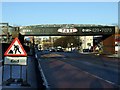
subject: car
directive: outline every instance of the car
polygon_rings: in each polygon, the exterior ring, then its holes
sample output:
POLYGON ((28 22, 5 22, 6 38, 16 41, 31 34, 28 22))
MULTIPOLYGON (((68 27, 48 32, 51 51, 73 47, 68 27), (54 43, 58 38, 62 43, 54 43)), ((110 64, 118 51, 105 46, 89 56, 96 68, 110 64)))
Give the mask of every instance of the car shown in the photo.
POLYGON ((65 51, 61 48, 57 48, 57 52, 63 52, 65 51))
POLYGON ((117 44, 115 44, 115 53, 118 53, 119 49, 120 51, 120 46, 117 44))
POLYGON ((89 49, 83 49, 83 52, 89 52, 89 49))
POLYGON ((51 52, 55 52, 57 50, 53 49, 48 50, 51 52))
POLYGON ((42 49, 42 53, 47 54, 49 53, 49 50, 47 49, 43 50, 42 49))

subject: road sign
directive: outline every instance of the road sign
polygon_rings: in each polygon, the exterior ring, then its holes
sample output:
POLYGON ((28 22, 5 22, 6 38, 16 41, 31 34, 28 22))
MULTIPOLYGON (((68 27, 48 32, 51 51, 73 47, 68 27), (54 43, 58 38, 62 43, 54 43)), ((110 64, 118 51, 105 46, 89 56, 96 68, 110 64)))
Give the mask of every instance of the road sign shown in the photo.
MULTIPOLYGON (((22 65, 26 65, 26 68, 27 66, 27 56, 26 58, 27 54, 24 49, 18 38, 15 38, 9 47, 4 54, 5 58, 4 59, 4 64, 9 65, 10 65, 10 77, 6 82, 7 84, 5 85, 8 85, 16 81, 14 80, 16 79, 12 78, 12 65, 20 65, 21 66, 20 71, 20 79, 17 81, 22 82, 23 81, 22 76, 22 65)), ((21 82, 21 85, 24 85, 29 86, 27 85, 31 86, 27 83, 27 78, 26 80, 26 82, 22 84, 21 82)), ((26 77, 27 77, 27 68, 26 69, 26 77)), ((4 68, 3 66, 3 70, 4 72, 4 68)))
POLYGON ((27 65, 27 57, 7 57, 9 56, 5 57, 4 62, 4 64, 13 65, 27 65))
POLYGON ((4 54, 4 56, 27 56, 27 53, 25 51, 18 38, 15 38, 7 50, 4 54))

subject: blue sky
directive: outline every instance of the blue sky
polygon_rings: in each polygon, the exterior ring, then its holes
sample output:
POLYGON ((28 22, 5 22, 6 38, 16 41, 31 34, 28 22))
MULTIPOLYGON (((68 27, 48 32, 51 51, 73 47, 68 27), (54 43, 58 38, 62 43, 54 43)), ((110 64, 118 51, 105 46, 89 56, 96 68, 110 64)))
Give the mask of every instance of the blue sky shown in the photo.
POLYGON ((6 2, 2 3, 2 20, 3 22, 7 22, 13 25, 24 25, 41 24, 109 24, 118 23, 118 3, 116 2, 55 2, 35 2, 6 2))

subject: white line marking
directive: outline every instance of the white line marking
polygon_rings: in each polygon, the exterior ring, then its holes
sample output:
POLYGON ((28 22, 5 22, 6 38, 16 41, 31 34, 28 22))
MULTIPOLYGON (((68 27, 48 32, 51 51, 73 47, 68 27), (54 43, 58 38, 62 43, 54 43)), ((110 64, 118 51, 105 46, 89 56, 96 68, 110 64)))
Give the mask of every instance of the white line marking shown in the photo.
MULTIPOLYGON (((44 83, 42 84, 45 85, 48 90, 49 86, 49 85, 45 76, 42 69, 40 62, 38 61, 39 66, 39 70, 40 70, 44 83)), ((38 57, 37 55, 36 57, 38 57)), ((37 59, 39 60, 41 59, 37 59)))
POLYGON ((92 76, 99 79, 111 84, 115 85, 119 87, 120 87, 120 85, 116 85, 115 83, 104 79, 98 76, 92 74, 88 72, 82 70, 82 72, 83 72, 92 76))
MULTIPOLYGON (((94 77, 104 81, 106 82, 117 86, 120 87, 120 85, 117 85, 113 82, 109 81, 97 76, 85 71, 81 70, 81 71, 94 77)), ((45 76, 42 69, 40 63, 39 64, 40 69, 41 68, 41 72, 45 83, 46 88, 49 88, 49 85, 45 76)), ((65 57, 65 59, 66 59, 66 58, 65 57)), ((40 59, 39 58, 39 60, 40 60, 40 59)))
POLYGON ((43 85, 47 86, 45 87, 48 88, 49 88, 49 85, 45 76, 41 67, 40 63, 39 62, 39 66, 42 77, 44 82, 43 85))
MULTIPOLYGON (((104 81, 106 82, 117 86, 120 87, 120 85, 116 85, 115 83, 108 80, 106 80, 98 76, 92 74, 86 71, 84 71, 80 69, 81 71, 94 77, 104 81)), ((79 61, 84 64, 93 65, 85 62, 79 61)), ((67 64, 68 64, 68 63, 67 62, 67 64)))

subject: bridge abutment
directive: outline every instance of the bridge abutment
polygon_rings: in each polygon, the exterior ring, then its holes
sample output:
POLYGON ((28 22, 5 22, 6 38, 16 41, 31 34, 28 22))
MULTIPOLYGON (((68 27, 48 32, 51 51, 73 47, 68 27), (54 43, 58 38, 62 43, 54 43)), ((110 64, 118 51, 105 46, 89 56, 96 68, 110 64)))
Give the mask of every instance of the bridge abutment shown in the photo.
POLYGON ((103 45, 103 54, 115 54, 115 34, 109 36, 108 35, 104 35, 103 38, 106 38, 102 41, 103 45))

